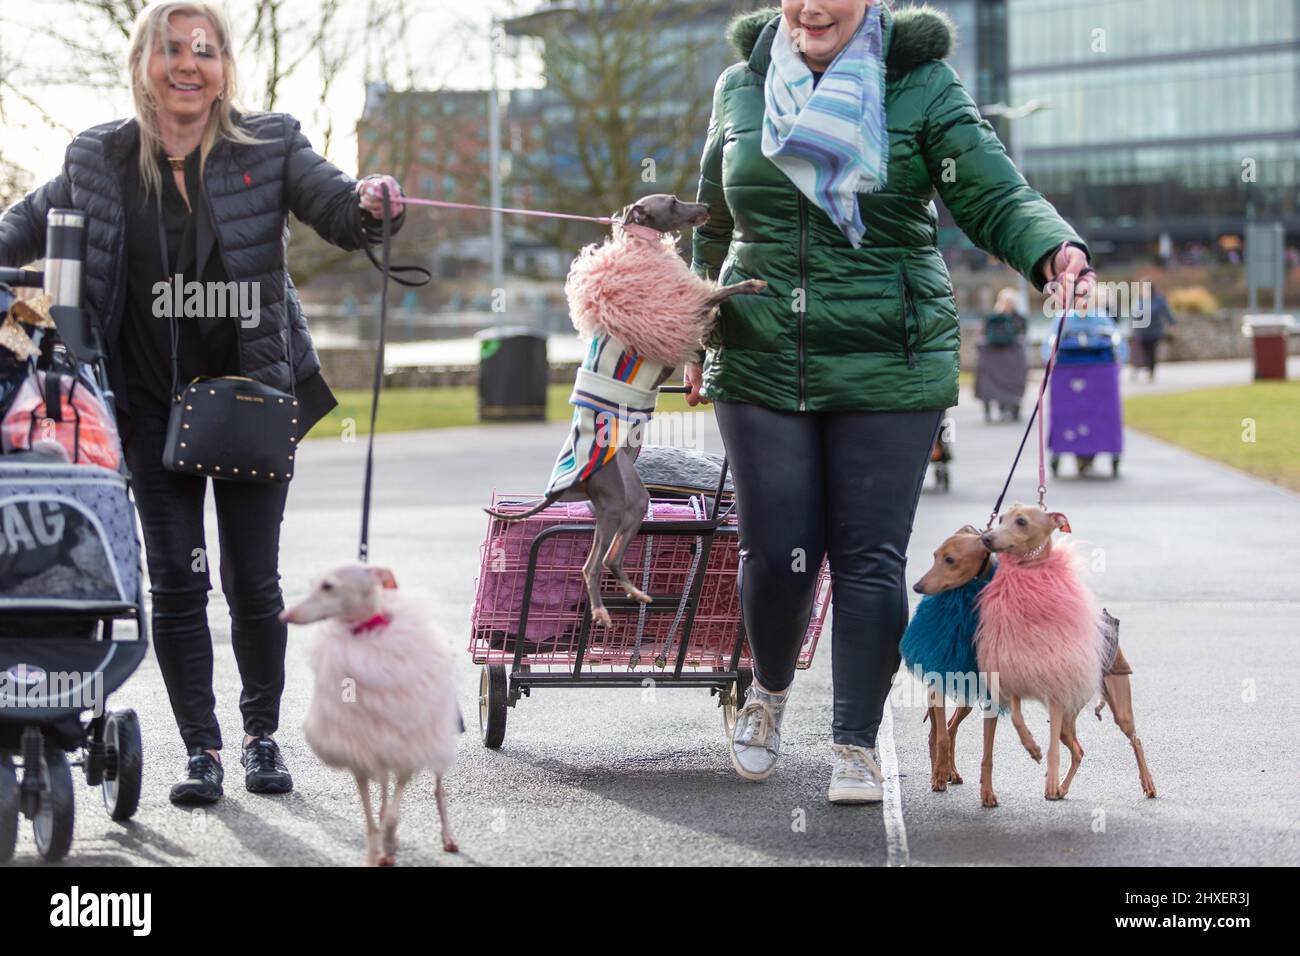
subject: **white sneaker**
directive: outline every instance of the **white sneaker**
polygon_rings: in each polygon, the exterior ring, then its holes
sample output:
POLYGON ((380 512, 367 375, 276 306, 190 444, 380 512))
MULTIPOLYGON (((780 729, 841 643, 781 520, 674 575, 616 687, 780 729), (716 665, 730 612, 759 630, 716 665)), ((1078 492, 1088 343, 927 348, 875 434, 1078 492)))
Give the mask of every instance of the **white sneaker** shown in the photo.
POLYGON ((779 758, 781 721, 789 693, 789 688, 778 694, 765 691, 756 680, 751 683, 743 706, 737 715, 732 741, 731 754, 733 767, 744 779, 761 782, 771 775, 779 758))
POLYGON ((833 748, 836 758, 828 792, 828 800, 833 803, 853 804, 882 802, 883 798, 883 776, 879 768, 878 753, 875 748, 868 749, 859 746, 834 744, 833 748))

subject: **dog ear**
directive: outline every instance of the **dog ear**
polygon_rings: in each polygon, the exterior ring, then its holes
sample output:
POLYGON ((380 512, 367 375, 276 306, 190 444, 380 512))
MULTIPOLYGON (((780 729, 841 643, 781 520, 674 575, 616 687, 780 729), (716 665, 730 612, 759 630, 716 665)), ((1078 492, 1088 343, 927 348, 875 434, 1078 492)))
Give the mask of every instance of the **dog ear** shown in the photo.
POLYGON ((639 201, 625 208, 623 217, 623 221, 635 224, 643 224, 646 217, 646 213, 644 208, 639 201))
POLYGON ((377 567, 368 569, 369 574, 385 589, 397 589, 398 586, 393 573, 390 569, 377 567))
POLYGON ((1071 528, 1068 519, 1064 513, 1060 512, 1050 512, 1048 516, 1052 518, 1056 528, 1064 532, 1071 532, 1071 528))

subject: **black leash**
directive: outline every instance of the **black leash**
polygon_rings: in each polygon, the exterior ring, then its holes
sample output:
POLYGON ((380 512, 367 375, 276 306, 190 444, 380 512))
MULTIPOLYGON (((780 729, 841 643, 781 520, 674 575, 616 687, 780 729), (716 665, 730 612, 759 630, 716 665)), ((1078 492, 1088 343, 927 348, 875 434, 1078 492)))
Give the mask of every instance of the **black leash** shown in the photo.
POLYGON ((368 244, 365 248, 367 255, 382 274, 378 345, 372 391, 372 398, 364 483, 359 551, 359 560, 364 564, 368 559, 369 522, 373 475, 373 452, 378 404, 383 380, 388 291, 389 280, 404 286, 417 287, 427 284, 432 278, 431 272, 419 266, 392 266, 390 262, 392 231, 392 216, 388 187, 381 184, 382 204, 382 260, 378 260, 368 244), (401 278, 393 273, 422 273, 424 277, 419 281, 401 278))
MULTIPOLYGON (((991 528, 999 513, 1022 454, 1026 442, 1045 399, 1050 376, 1055 367, 1055 360, 1060 344, 1066 317, 1072 307, 1063 307, 1057 327, 1054 341, 1045 368, 1039 396, 1029 418, 1013 463, 992 511, 985 531, 991 528)), ((1038 489, 1040 507, 1044 507, 1045 485, 1041 480, 1038 489)), ((1086 274, 1095 272, 1090 267, 1079 274, 1080 279, 1086 274)), ((1072 296, 1073 288, 1067 292, 1072 296)))

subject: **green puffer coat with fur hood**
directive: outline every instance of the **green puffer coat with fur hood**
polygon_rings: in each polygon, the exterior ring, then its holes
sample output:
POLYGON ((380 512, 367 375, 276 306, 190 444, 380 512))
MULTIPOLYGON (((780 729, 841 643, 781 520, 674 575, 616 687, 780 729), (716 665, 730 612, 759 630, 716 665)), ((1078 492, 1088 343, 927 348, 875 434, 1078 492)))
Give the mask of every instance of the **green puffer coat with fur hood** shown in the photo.
POLYGON ((755 277, 769 283, 762 294, 735 296, 722 305, 704 368, 704 394, 713 399, 747 402, 782 410, 849 410, 914 411, 944 409, 958 403, 959 326, 950 277, 937 245, 936 190, 970 240, 1015 268, 1041 290, 1043 260, 1064 241, 1084 244, 1050 204, 1024 181, 945 57, 954 44, 954 28, 946 15, 924 6, 882 11, 889 155, 885 189, 858 196, 866 235, 859 249, 761 153, 765 77, 780 13, 776 7, 739 16, 729 26, 730 41, 744 60, 726 69, 716 83, 697 199, 710 207, 710 222, 694 231, 692 266, 698 274, 728 284, 755 277))

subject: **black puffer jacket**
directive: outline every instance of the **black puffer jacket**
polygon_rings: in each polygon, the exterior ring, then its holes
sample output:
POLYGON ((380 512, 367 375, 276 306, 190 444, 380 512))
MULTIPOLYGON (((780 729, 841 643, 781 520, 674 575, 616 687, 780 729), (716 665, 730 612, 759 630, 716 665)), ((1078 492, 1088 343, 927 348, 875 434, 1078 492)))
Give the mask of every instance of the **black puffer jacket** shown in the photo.
MULTIPOLYGON (((290 373, 286 359, 285 330, 290 328, 294 383, 303 406, 302 434, 338 403, 323 378, 297 293, 286 271, 287 217, 289 211, 337 247, 354 251, 379 238, 381 225, 358 207, 354 180, 315 152, 294 118, 282 113, 250 113, 234 117, 249 133, 266 142, 251 146, 220 139, 207 157, 203 181, 223 263, 230 280, 260 283, 260 319, 254 326, 236 323, 241 374, 282 390, 290 389, 290 373)), ((6 210, 0 220, 0 266, 19 266, 45 256, 46 214, 50 208, 74 208, 87 213, 86 304, 101 329, 108 354, 109 376, 119 410, 130 414, 121 362, 116 358, 126 293, 125 219, 122 200, 125 165, 139 136, 137 121, 131 119, 98 125, 77 135, 67 150, 62 173, 6 210)))

